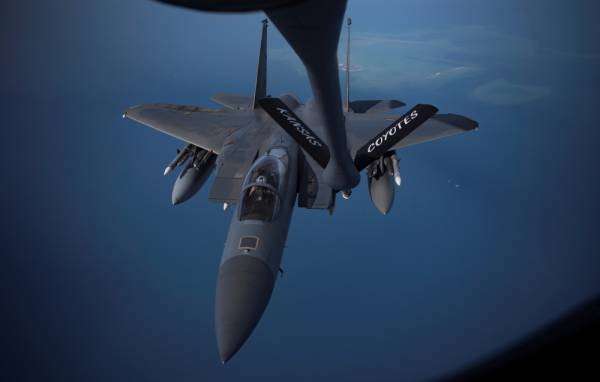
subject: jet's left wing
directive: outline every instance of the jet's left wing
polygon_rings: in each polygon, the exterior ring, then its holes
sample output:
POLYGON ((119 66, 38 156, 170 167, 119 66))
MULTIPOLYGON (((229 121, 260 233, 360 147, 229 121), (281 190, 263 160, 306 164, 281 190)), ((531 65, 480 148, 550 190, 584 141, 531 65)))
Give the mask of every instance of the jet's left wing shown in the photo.
POLYGON ((249 124, 253 118, 251 113, 210 109, 194 106, 166 104, 145 104, 132 107, 125 112, 123 116, 209 151, 219 154, 228 136, 237 130, 249 124))
MULTIPOLYGON (((466 117, 454 114, 435 114, 424 122, 413 131, 388 150, 393 150, 430 141, 439 139, 466 132, 477 128, 479 123, 466 117)), ((353 157, 359 149, 375 136, 383 129, 391 123, 397 120, 399 116, 384 114, 362 114, 348 113, 346 116, 346 124, 347 136, 353 157)))

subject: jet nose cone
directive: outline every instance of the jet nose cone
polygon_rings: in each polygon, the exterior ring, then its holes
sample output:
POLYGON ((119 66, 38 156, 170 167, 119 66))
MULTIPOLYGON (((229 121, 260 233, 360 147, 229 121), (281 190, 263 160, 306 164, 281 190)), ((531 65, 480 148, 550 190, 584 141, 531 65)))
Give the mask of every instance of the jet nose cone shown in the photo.
POLYGON ((273 289, 275 278, 269 267, 261 260, 248 255, 240 255, 228 259, 220 268, 216 294, 215 321, 216 336, 220 357, 223 363, 227 362, 240 348, 248 338, 264 312, 271 295, 273 289))

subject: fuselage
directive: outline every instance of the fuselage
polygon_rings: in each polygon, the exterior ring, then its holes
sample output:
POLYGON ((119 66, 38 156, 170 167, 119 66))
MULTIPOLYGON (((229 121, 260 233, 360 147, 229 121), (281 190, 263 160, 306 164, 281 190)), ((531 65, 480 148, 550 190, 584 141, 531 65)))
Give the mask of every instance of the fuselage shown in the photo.
POLYGON ((277 128, 263 150, 250 168, 244 180, 239 201, 233 214, 220 265, 216 294, 215 325, 220 356, 223 362, 227 361, 242 345, 251 333, 262 315, 270 298, 279 270, 297 194, 298 172, 298 146, 287 133, 277 128))

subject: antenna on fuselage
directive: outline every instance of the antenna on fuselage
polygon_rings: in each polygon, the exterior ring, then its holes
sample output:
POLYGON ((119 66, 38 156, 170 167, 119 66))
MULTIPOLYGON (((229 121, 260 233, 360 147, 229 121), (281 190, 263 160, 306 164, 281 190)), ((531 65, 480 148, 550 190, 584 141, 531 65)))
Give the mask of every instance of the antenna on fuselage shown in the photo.
POLYGON ((352 22, 351 18, 347 18, 347 43, 346 58, 345 67, 346 71, 345 82, 345 92, 344 111, 349 113, 350 109, 349 102, 350 104, 350 31, 352 22))
POLYGON ((254 110, 259 106, 257 101, 267 96, 267 34, 268 20, 264 19, 262 22, 262 27, 261 40, 258 64, 256 86, 254 96, 253 105, 254 110))

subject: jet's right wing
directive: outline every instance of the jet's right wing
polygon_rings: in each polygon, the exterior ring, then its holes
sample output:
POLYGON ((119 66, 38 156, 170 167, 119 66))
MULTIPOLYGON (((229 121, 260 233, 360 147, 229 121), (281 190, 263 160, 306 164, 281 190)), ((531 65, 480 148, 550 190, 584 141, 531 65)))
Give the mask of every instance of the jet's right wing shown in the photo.
POLYGON ((253 118, 251 113, 209 109, 200 107, 168 104, 146 104, 130 107, 123 116, 209 151, 219 154, 227 138, 235 131, 249 124, 253 118))

